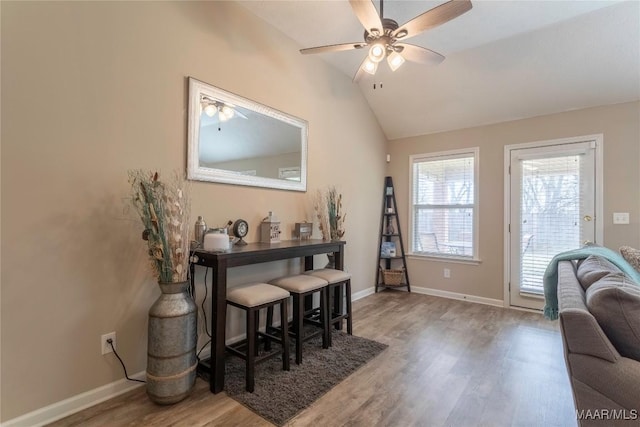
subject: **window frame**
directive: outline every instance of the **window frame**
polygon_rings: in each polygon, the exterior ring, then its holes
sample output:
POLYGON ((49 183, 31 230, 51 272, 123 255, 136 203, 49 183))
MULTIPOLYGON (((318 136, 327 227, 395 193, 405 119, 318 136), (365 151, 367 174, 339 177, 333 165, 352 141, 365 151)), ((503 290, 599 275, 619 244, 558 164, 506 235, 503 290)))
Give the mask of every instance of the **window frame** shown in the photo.
POLYGON ((480 263, 479 252, 479 214, 480 210, 479 195, 479 147, 473 147, 461 149, 451 150, 409 155, 409 192, 408 196, 409 216, 408 232, 409 242, 409 250, 408 255, 415 258, 443 261, 449 261, 476 264, 480 263), (414 192, 414 164, 426 161, 454 159, 452 158, 473 157, 474 161, 474 167, 473 182, 474 186, 473 221, 472 252, 472 256, 463 256, 455 254, 439 254, 419 252, 413 250, 415 242, 414 234, 415 226, 415 207, 413 198, 414 192))

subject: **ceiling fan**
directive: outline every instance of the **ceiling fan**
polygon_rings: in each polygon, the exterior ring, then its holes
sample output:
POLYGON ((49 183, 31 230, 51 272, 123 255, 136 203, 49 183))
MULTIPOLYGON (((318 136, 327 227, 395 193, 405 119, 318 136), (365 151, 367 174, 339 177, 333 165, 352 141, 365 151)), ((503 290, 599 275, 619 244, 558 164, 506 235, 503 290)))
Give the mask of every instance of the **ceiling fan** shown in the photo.
POLYGON ((246 115, 242 114, 234 105, 224 103, 204 95, 201 98, 201 114, 205 114, 209 117, 213 117, 218 113, 218 121, 223 122, 229 120, 235 116, 240 117, 244 119, 248 119, 246 115))
POLYGON ((424 31, 438 26, 451 20, 470 10, 472 5, 470 0, 451 0, 419 15, 401 26, 395 20, 383 17, 383 0, 380 0, 380 15, 371 0, 348 0, 357 18, 365 28, 364 37, 364 42, 358 42, 330 45, 301 49, 301 54, 309 54, 342 51, 369 47, 368 56, 364 59, 354 77, 353 82, 358 81, 364 73, 375 74, 379 63, 386 57, 389 66, 393 72, 400 67, 406 60, 427 64, 438 64, 444 60, 444 56, 431 50, 415 45, 401 42, 424 31))

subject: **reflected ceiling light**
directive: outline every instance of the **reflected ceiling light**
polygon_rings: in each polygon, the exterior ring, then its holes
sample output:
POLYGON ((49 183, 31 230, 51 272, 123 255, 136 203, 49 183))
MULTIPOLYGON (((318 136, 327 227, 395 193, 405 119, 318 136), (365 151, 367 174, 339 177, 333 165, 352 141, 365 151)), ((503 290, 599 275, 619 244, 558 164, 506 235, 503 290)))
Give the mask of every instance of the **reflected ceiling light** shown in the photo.
POLYGON ((389 66, 392 71, 396 71, 405 61, 405 59, 398 53, 394 51, 387 57, 387 61, 389 66))
POLYGON ((235 112, 234 109, 226 105, 220 109, 220 120, 222 121, 226 121, 230 119, 234 116, 235 112))
POLYGON ((362 67, 363 71, 364 71, 372 75, 375 75, 378 65, 377 63, 372 61, 368 59, 363 63, 362 67))
POLYGON ((216 114, 218 110, 216 106, 212 104, 208 104, 204 109, 205 114, 207 114, 207 116, 212 117, 216 114))
POLYGON ((231 104, 226 104, 221 101, 209 97, 203 96, 200 103, 200 114, 205 114, 209 117, 213 117, 218 113, 218 121, 223 122, 235 117, 239 117, 245 119, 249 118, 241 112, 237 110, 235 106, 231 104))

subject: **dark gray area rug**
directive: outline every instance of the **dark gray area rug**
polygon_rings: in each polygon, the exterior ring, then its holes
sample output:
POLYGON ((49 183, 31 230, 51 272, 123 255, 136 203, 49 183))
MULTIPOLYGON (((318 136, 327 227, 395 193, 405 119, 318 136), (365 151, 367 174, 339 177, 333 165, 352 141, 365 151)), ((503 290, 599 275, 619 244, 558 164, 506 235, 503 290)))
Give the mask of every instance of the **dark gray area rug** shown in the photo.
MULTIPOLYGON (((334 330, 332 338, 332 348, 322 349, 320 336, 311 339, 303 344, 303 359, 301 365, 295 365, 295 346, 291 347, 291 371, 282 371, 282 357, 278 355, 257 365, 255 376, 255 389, 252 394, 245 391, 245 365, 243 360, 237 357, 227 356, 226 363, 225 390, 228 395, 264 418, 277 425, 281 426, 385 349, 388 345, 334 330)), ((279 349, 278 345, 274 343, 274 349, 279 349)))

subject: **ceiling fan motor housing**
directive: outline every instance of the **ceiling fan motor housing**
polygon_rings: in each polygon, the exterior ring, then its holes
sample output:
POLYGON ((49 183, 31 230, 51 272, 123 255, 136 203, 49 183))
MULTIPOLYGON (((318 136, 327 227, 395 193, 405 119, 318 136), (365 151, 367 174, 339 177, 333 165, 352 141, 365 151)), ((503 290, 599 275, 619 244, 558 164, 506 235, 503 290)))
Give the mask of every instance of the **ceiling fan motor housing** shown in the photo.
POLYGON ((395 20, 387 18, 382 18, 383 33, 381 34, 375 29, 371 29, 374 30, 370 32, 366 29, 364 33, 364 38, 367 43, 374 41, 379 38, 385 36, 390 36, 399 26, 395 20))

